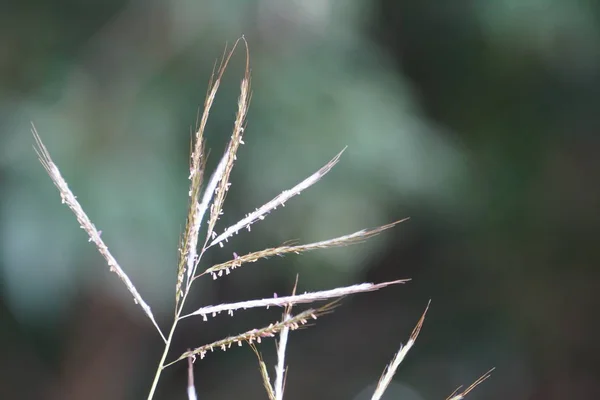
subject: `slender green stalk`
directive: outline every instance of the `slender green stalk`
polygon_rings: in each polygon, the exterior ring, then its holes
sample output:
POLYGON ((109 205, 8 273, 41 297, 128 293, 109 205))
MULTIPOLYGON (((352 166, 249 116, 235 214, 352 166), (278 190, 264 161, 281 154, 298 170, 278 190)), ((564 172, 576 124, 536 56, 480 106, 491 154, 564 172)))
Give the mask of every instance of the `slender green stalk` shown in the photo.
POLYGON ((164 351, 158 365, 152 385, 147 399, 152 400, 154 396, 160 377, 164 368, 164 366, 172 341, 177 324, 179 321, 179 315, 177 315, 174 321, 169 334, 166 341, 164 351))
MULTIPOLYGON (((178 323, 181 319, 180 317, 182 312, 188 295, 190 291, 191 284, 192 282, 190 281, 187 286, 183 296, 180 303, 176 307, 176 312, 171 329, 165 343, 165 347, 161 358, 158 365, 155 375, 147 400, 152 400, 154 396, 159 380, 163 370, 165 369, 165 363, 172 341, 178 323)), ((201 252, 200 257, 204 254, 201 252)))

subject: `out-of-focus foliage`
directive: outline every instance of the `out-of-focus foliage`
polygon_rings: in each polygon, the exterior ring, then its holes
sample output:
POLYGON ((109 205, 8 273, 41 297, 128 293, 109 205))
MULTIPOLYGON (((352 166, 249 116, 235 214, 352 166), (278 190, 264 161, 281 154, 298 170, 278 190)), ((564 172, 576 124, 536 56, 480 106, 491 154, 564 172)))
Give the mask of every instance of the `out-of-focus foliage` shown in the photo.
MULTIPOLYGON (((294 239, 307 243, 412 216, 411 222, 362 245, 267 261, 231 275, 225 283, 202 285, 197 302, 210 303, 288 290, 297 272, 304 291, 363 279, 415 277, 415 283, 388 294, 368 295, 333 315, 337 322, 320 322, 314 332, 292 336, 288 398, 352 398, 375 380, 429 297, 433 300, 422 338, 398 375, 398 397, 438 398, 496 364, 495 378, 478 390, 481 398, 586 398, 600 390, 593 378, 597 367, 591 363, 595 272, 598 264, 599 190, 600 9, 594 2, 581 0, 460 0, 451 2, 334 0, 95 1, 52 2, 32 0, 0 5, 0 297, 8 334, 24 331, 36 339, 6 339, 8 346, 34 349, 27 360, 39 366, 42 391, 56 368, 64 379, 50 385, 60 398, 68 391, 71 342, 76 339, 91 298, 112 299, 133 319, 138 312, 79 228, 36 159, 29 130, 33 120, 65 178, 146 300, 167 319, 174 297, 177 241, 185 219, 190 134, 215 61, 243 33, 250 44, 253 92, 245 139, 234 172, 220 230, 316 170, 347 145, 343 159, 321 183, 234 240, 213 261, 294 239)), ((209 170, 220 156, 233 124, 243 59, 238 54, 227 71, 208 124, 209 170)), ((131 377, 109 397, 120 398, 144 385, 154 362, 122 351, 124 376, 131 377)), ((209 371, 196 370, 217 382, 231 368, 257 372, 237 382, 260 391, 260 378, 251 359, 231 354, 209 371)), ((238 398, 234 386, 216 384, 201 389, 210 398, 238 398)), ((226 322, 228 334, 247 329, 243 316, 238 322, 226 322)), ((199 335, 182 338, 182 346, 198 345, 199 335)), ((96 371, 96 386, 112 378, 96 371)), ((177 381, 163 395, 185 383, 177 381)), ((9 398, 24 397, 8 390, 9 398)))

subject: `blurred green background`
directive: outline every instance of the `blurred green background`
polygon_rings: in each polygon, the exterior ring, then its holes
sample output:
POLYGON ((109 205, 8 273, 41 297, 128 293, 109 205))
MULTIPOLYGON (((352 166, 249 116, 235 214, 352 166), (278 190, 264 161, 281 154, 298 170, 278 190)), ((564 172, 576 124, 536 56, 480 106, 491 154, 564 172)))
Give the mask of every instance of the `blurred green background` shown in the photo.
MULTIPOLYGON (((289 293, 299 273, 299 290, 315 290, 365 281, 413 278, 412 283, 350 298, 331 315, 319 320, 315 327, 291 334, 286 399, 367 399, 386 364, 413 328, 429 299, 433 301, 419 341, 401 367, 385 399, 444 399, 459 385, 468 384, 494 365, 494 377, 470 395, 470 399, 600 399, 598 372, 598 280, 600 207, 600 7, 597 2, 580 0, 456 0, 451 2, 408 0, 334 0, 78 1, 4 0, 0 10, 0 399, 144 399, 162 349, 160 339, 80 228, 35 157, 29 123, 34 122, 58 166, 111 249, 165 327, 172 316, 178 238, 186 216, 190 138, 215 60, 243 33, 249 43, 254 91, 245 136, 218 231, 318 169, 347 145, 342 161, 318 184, 204 260, 208 264, 294 239, 304 242, 321 240, 411 216, 411 220, 361 245, 253 263, 220 280, 201 282, 190 302, 196 306, 289 293)), ((196 362, 196 385, 201 399, 266 399, 254 354, 246 347, 196 362)), ((171 358, 187 349, 279 319, 281 310, 269 310, 188 321, 180 327, 171 358)), ((238 51, 226 73, 206 129, 212 169, 231 133, 245 57, 238 51)), ((160 399, 185 399, 186 367, 184 363, 165 372, 157 394, 160 399)), ((274 342, 261 345, 268 364, 274 365, 274 342)))

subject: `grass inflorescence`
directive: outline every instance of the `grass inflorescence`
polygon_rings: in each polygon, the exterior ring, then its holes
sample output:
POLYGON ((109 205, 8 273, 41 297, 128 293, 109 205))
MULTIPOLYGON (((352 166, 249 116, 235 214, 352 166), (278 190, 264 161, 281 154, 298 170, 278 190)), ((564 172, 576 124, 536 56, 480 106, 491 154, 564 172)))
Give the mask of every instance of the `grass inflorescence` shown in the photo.
MULTIPOLYGON (((351 294, 378 290, 387 286, 405 283, 408 279, 377 283, 364 283, 327 290, 297 294, 295 286, 292 295, 250 300, 240 302, 202 307, 188 313, 183 312, 191 288, 196 279, 209 275, 214 279, 230 273, 237 268, 260 259, 348 245, 363 241, 393 227, 406 219, 375 228, 362 230, 328 240, 305 244, 285 245, 253 252, 240 256, 234 253, 233 259, 198 271, 204 254, 214 246, 224 247, 230 237, 264 219, 267 215, 319 181, 339 162, 343 150, 317 171, 290 189, 284 191, 234 224, 217 233, 216 229, 230 185, 230 176, 239 149, 244 143, 243 138, 251 94, 250 56, 246 40, 242 36, 230 51, 226 51, 211 78, 202 115, 192 139, 189 180, 189 203, 185 227, 179 242, 177 275, 175 279, 175 305, 173 322, 166 332, 160 328, 150 308, 101 238, 100 233, 85 212, 50 156, 35 128, 32 129, 36 143, 35 149, 41 162, 60 193, 61 199, 75 215, 77 220, 108 264, 110 271, 115 272, 149 319, 165 344, 148 396, 152 400, 163 371, 179 361, 188 360, 188 399, 196 399, 193 375, 193 361, 204 358, 208 353, 248 343, 257 355, 263 382, 270 400, 283 400, 286 373, 285 356, 289 332, 305 326, 333 309, 338 299, 351 294), (282 307, 285 311, 279 321, 188 350, 171 361, 167 359, 178 323, 187 318, 199 318, 205 321, 210 317, 225 311, 229 314, 251 308, 267 308, 272 306, 282 307), (206 159, 204 133, 207 120, 225 70, 236 47, 242 42, 246 51, 245 72, 241 82, 237 111, 232 134, 226 149, 210 179, 205 183, 205 171, 206 159), (279 335, 274 383, 269 377, 268 370, 256 345, 266 338, 271 338, 279 335), (292 305, 329 301, 325 306, 317 307, 293 314, 292 305), (206 230, 201 234, 202 226, 206 230)), ((426 309, 406 344, 402 346, 380 378, 372 399, 379 400, 391 381, 399 365, 415 342, 425 319, 426 309)), ((490 376, 488 372, 461 393, 458 389, 448 399, 459 400, 490 376)))

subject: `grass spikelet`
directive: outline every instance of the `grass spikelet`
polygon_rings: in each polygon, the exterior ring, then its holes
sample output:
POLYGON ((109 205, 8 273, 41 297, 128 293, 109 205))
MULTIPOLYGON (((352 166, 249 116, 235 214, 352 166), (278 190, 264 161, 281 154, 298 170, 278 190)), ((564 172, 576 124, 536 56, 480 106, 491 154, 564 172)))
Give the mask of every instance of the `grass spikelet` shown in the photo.
POLYGON ((234 269, 246 263, 255 262, 260 259, 267 258, 274 256, 281 256, 291 253, 299 254, 305 252, 317 249, 324 249, 349 245, 361 242, 409 219, 406 218, 399 221, 372 229, 364 229, 357 232, 328 240, 301 245, 291 246, 282 246, 274 248, 270 248, 240 256, 224 263, 218 264, 205 270, 201 275, 197 275, 195 278, 209 273, 216 277, 220 271, 234 269))
POLYGON ((411 334, 409 339, 405 345, 400 347, 400 349, 386 369, 380 379, 371 400, 380 400, 396 372, 398 367, 414 344, 419 334, 423 324, 425 316, 429 307, 429 302, 427 306, 416 326, 411 334))
POLYGON ((270 201, 249 214, 244 218, 233 225, 225 229, 223 233, 214 238, 208 247, 218 244, 222 246, 222 242, 224 241, 244 228, 250 230, 250 225, 259 220, 263 220, 268 213, 280 206, 284 206, 289 199, 299 194, 304 190, 313 185, 317 182, 335 166, 339 160, 345 149, 344 149, 318 171, 307 178, 292 188, 281 193, 270 201))
POLYGON ((203 307, 189 314, 182 316, 181 319, 197 315, 201 316, 205 322, 209 314, 215 316, 222 312, 226 312, 231 315, 237 310, 242 310, 254 308, 268 308, 272 306, 282 307, 286 307, 297 304, 310 303, 343 297, 352 294, 361 293, 378 290, 387 286, 409 282, 409 278, 404 280, 400 280, 376 284, 370 283, 365 283, 344 287, 321 291, 281 297, 276 297, 253 300, 203 307))
POLYGON ((255 342, 260 344, 264 338, 269 338, 273 337, 283 329, 287 328, 294 330, 304 326, 311 320, 315 320, 320 316, 330 311, 332 306, 328 305, 317 309, 310 309, 289 318, 285 320, 270 324, 262 328, 249 330, 243 333, 225 338, 199 347, 184 353, 177 359, 164 365, 164 369, 190 356, 199 356, 202 360, 208 353, 218 349, 225 351, 234 345, 241 346, 245 342, 251 344, 255 342))
POLYGON ((32 123, 32 131, 36 144, 34 148, 41 163, 60 193, 62 203, 66 204, 74 214, 82 229, 88 234, 90 242, 93 242, 100 253, 105 259, 109 267, 110 271, 115 272, 119 278, 125 285, 133 297, 135 302, 142 308, 155 327, 162 339, 167 342, 154 317, 150 307, 143 299, 127 275, 110 252, 108 248, 101 237, 100 233, 85 212, 58 169, 42 141, 34 125, 32 123))
POLYGON ((259 364, 259 368, 264 387, 265 387, 269 400, 276 400, 274 390, 270 381, 270 377, 269 376, 267 367, 263 359, 261 354, 258 350, 255 344, 250 344, 251 349, 252 349, 257 357, 259 364))
POLYGON ((200 227, 207 205, 202 206, 199 200, 204 174, 206 159, 204 152, 204 133, 207 121, 223 75, 236 47, 237 42, 231 51, 224 53, 217 73, 212 73, 202 115, 193 139, 193 148, 190 159, 190 178, 189 201, 185 232, 181 242, 181 247, 179 254, 176 293, 176 308, 184 294, 182 289, 184 278, 187 272, 188 285, 196 262, 198 258, 197 253, 200 227))
POLYGON ((463 400, 467 394, 468 394, 478 386, 486 380, 491 377, 491 372, 493 372, 495 368, 492 368, 487 372, 479 378, 463 391, 459 393, 457 393, 462 387, 457 388, 446 400, 463 400))
POLYGON ((232 135, 224 157, 225 160, 223 172, 219 179, 219 183, 215 192, 215 197, 210 212, 210 218, 207 232, 207 236, 211 237, 217 221, 222 213, 225 198, 230 185, 229 179, 236 157, 239 146, 244 143, 242 139, 245 126, 245 122, 251 97, 250 82, 249 50, 245 38, 241 37, 246 45, 246 63, 245 74, 240 86, 240 95, 238 101, 238 107, 232 135))

